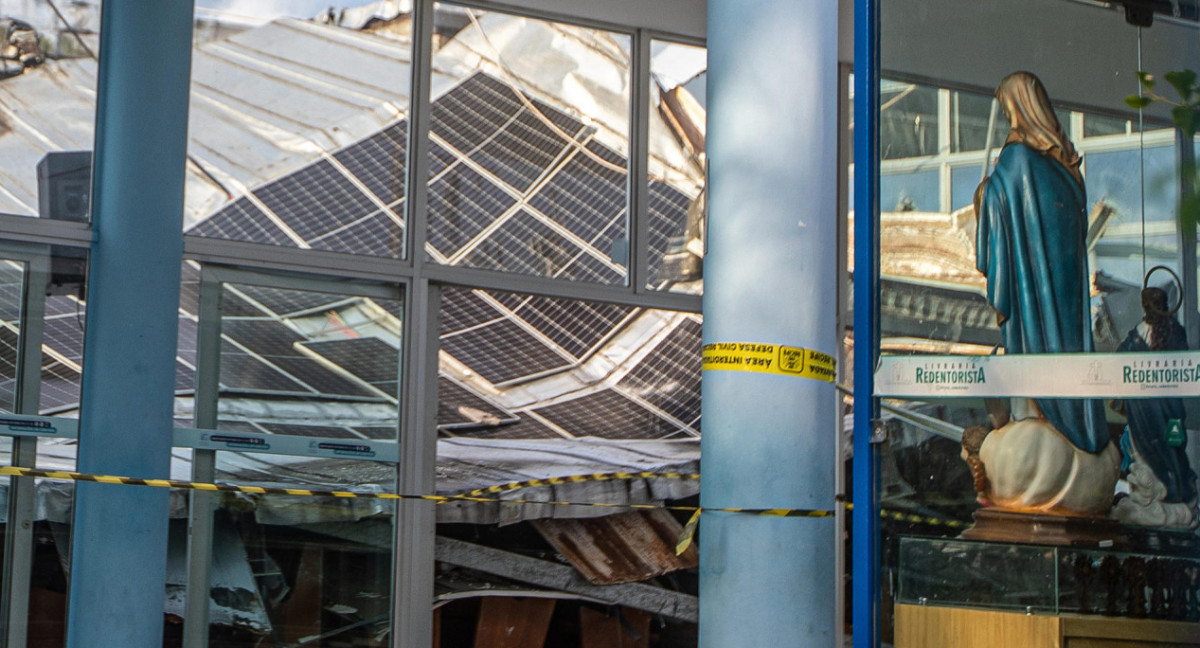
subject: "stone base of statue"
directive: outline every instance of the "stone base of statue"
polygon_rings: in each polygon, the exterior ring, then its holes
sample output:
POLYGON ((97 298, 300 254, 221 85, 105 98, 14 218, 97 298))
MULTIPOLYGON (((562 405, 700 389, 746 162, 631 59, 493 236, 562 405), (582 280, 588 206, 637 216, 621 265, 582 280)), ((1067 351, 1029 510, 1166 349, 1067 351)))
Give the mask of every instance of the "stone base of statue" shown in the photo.
POLYGON ((1127 546, 1123 525, 1106 517, 1088 517, 1018 512, 995 508, 983 508, 974 513, 974 525, 962 534, 964 539, 1045 545, 1093 547, 1114 547, 1119 548, 1127 546))

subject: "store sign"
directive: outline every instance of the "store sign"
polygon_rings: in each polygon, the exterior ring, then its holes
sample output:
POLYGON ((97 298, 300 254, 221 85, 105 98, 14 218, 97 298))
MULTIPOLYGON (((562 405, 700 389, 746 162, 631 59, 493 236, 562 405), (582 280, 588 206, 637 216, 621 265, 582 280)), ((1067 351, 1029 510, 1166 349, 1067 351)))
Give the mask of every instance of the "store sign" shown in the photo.
POLYGON ((1151 353, 1108 353, 980 356, 883 356, 875 376, 876 395, 884 397, 1095 397, 1099 398, 1176 397, 1200 397, 1200 352, 1155 352, 1151 353))

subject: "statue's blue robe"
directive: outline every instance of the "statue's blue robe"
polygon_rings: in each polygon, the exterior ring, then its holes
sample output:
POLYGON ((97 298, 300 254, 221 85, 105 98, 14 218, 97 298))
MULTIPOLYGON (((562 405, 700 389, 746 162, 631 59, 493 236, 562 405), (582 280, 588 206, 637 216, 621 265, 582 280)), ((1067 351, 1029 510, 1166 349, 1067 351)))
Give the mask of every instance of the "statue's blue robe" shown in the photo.
MULTIPOLYGON (((1068 353, 1093 351, 1086 244, 1087 219, 1085 190, 1061 163, 1018 142, 1004 146, 992 175, 987 178, 980 202, 977 232, 977 268, 987 276, 988 299, 998 313, 1006 354, 1068 353)), ((1102 402, 1095 400, 1037 398, 1037 404, 1049 422, 1079 448, 1094 453, 1102 450, 1109 440, 1102 402)))

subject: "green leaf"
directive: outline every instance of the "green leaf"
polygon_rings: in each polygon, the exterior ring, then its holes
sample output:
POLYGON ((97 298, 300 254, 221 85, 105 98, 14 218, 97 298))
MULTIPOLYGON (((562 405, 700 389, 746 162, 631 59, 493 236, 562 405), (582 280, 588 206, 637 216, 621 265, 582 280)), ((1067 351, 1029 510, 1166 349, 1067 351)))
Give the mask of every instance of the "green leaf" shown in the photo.
POLYGON ((1139 80, 1142 86, 1147 89, 1152 89, 1155 87, 1156 81, 1153 75, 1145 71, 1138 71, 1137 74, 1139 80))
POLYGON ((1183 133, 1189 142, 1193 139, 1200 124, 1200 111, 1190 106, 1178 106, 1172 109, 1172 119, 1177 128, 1183 133))
POLYGON ((1153 100, 1149 97, 1138 95, 1130 95, 1125 98, 1125 103, 1133 109, 1141 109, 1153 103, 1153 100))
POLYGON ((1183 197, 1180 201, 1179 206, 1179 215, 1181 224, 1185 230, 1194 229, 1198 221, 1200 221, 1200 196, 1194 192, 1191 195, 1183 197))
POLYGON ((1192 94, 1196 89, 1197 74, 1194 70, 1170 71, 1164 74, 1164 79, 1174 87, 1184 101, 1187 102, 1191 99, 1192 94))

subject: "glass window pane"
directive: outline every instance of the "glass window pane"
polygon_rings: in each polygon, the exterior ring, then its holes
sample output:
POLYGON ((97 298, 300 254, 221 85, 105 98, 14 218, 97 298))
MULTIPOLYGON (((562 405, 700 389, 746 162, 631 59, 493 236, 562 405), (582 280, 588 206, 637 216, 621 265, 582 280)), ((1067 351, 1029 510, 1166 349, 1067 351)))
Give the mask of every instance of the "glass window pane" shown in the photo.
POLYGON ((618 285, 625 283, 627 258, 627 161, 629 136, 630 36, 623 34, 437 3, 429 181, 427 256, 435 262, 515 273, 618 285))
POLYGON ((951 210, 956 210, 973 204, 975 191, 982 178, 983 165, 972 165, 974 166, 954 167, 951 171, 951 210))
POLYGON ((412 10, 393 3, 382 7, 341 7, 298 0, 256 4, 211 0, 197 3, 197 28, 193 59, 189 154, 184 229, 191 235, 297 248, 396 258, 404 255, 404 204, 412 10))
MULTIPOLYGON (((1196 294, 1195 238, 1180 227, 1181 157, 1167 104, 1157 98, 1141 114, 1127 105, 1143 63, 1159 82, 1153 94, 1175 100, 1166 73, 1195 67, 1198 26, 1193 16, 1155 14, 1152 26, 1131 25, 1123 9, 1061 0, 1040 0, 1017 10, 1009 3, 921 3, 893 0, 882 5, 882 67, 897 79, 920 80, 927 100, 902 120, 889 115, 906 84, 888 83, 879 109, 881 135, 909 145, 882 151, 879 302, 882 360, 875 379, 888 432, 879 457, 882 516, 882 642, 932 643, 918 628, 950 606, 969 617, 978 608, 1021 616, 1071 612, 1179 619, 1132 591, 1125 608, 1102 579, 1179 557, 1130 528, 1190 533, 1194 526, 1195 392, 1170 379, 1138 391, 1121 373, 1123 367, 1192 366, 1185 335, 1200 319, 1194 305, 1175 307, 1196 294), (1113 538, 1128 538, 1127 552, 1102 551, 1106 531, 1086 541, 1073 530, 1056 537, 1035 525, 1083 517, 1112 525, 1113 538), (937 139, 948 151, 920 147, 914 134, 936 106, 950 118, 937 139), (1050 25, 1071 24, 1088 38, 1063 40, 1050 25), (1022 378, 1010 380, 1007 367, 1021 367, 1022 378), (980 210, 972 208, 977 188, 983 188, 980 210), (1181 516, 1151 518, 1149 510, 1181 516)), ((970 642, 971 629, 963 626, 949 641, 970 642)))
POLYGON ((940 211, 940 176, 938 170, 886 175, 880 177, 880 204, 890 211, 940 211))
MULTIPOLYGON (((398 427, 399 353, 403 308, 401 299, 359 295, 351 285, 338 293, 247 283, 222 284, 219 419, 217 425, 230 449, 216 452, 216 480, 231 483, 319 490, 352 490, 366 493, 395 492, 396 465, 379 460, 379 442, 396 443, 398 427), (275 453, 233 451, 239 444, 272 449, 275 453)), ((213 525, 213 593, 231 588, 242 593, 225 601, 214 595, 210 612, 211 634, 250 644, 269 634, 293 643, 310 636, 336 637, 349 646, 389 633, 394 501, 361 497, 352 499, 294 495, 249 495, 220 501, 213 525)))
POLYGON ((71 3, 59 13, 51 3, 25 2, 5 7, 5 17, 0 21, 5 37, 5 51, 0 57, 0 155, 6 170, 0 180, 0 214, 6 214, 87 222, 90 218, 90 187, 96 88, 96 55, 99 51, 100 2, 87 0, 71 3))
MULTIPOLYGON (((646 478, 635 473, 692 472, 698 467, 700 422, 700 318, 695 314, 625 307, 593 302, 464 289, 442 291, 438 430, 438 484, 443 493, 481 492, 506 502, 458 502, 438 508, 439 535, 469 552, 497 552, 496 547, 549 561, 557 554, 594 582, 624 582, 651 578, 647 565, 668 560, 653 569, 671 579, 675 590, 695 595, 694 548, 676 558, 673 544, 686 519, 664 511, 630 511, 566 505, 515 502, 694 503, 699 490, 696 480, 646 478), (621 558, 624 544, 641 547, 637 566, 621 558), (570 546, 594 546, 597 559, 583 558, 570 546), (601 484, 588 475, 630 472, 601 484), (618 528, 625 540, 604 539, 618 528), (548 480, 539 484, 513 485, 532 479, 548 480), (599 561, 608 561, 612 567, 590 568, 599 561)), ((438 587, 462 593, 445 597, 462 600, 463 605, 446 605, 438 619, 444 641, 495 621, 491 608, 465 605, 471 594, 506 582, 501 560, 462 561, 463 554, 438 565, 438 587)), ((559 600, 554 614, 543 618, 510 599, 523 625, 541 617, 538 627, 548 634, 546 645, 579 646, 576 602, 559 600)), ((667 616, 659 623, 664 644, 674 636, 694 644, 695 625, 667 616)), ((556 587, 533 570, 517 577, 523 589, 544 590, 556 587)), ((638 606, 634 603, 600 595, 607 604, 638 606)), ((632 610, 629 617, 639 623, 644 613, 632 610)))
POLYGON ((888 160, 902 158, 932 155, 938 153, 938 92, 936 88, 900 82, 884 81, 881 88, 880 135, 882 159, 888 160))
POLYGON ((362 440, 392 440, 396 439, 401 303, 395 300, 247 284, 224 284, 221 305, 221 402, 227 409, 218 426, 222 429, 252 431, 261 433, 362 440))
POLYGON ((1084 137, 1091 137, 1118 134, 1128 134, 1136 130, 1136 123, 1127 118, 1113 117, 1101 115, 1085 114, 1083 119, 1084 137))
POLYGON ((984 150, 988 144, 988 123, 993 124, 991 144, 996 151, 1002 146, 1009 131, 1009 126, 1002 112, 998 108, 993 120, 992 112, 993 96, 956 91, 952 95, 952 118, 953 122, 952 147, 953 152, 984 150))
POLYGON ((651 43, 650 133, 649 272, 648 287, 680 292, 702 293, 701 276, 705 242, 705 177, 706 79, 707 53, 705 48, 657 40, 651 43))

